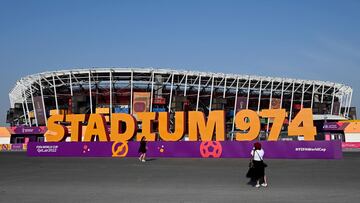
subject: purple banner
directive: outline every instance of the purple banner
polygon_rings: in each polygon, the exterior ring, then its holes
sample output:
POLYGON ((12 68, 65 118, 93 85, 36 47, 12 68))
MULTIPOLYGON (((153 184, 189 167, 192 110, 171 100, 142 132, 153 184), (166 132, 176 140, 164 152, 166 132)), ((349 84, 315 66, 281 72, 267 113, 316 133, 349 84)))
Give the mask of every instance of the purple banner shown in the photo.
POLYGON ((15 127, 13 130, 15 134, 44 134, 46 131, 46 127, 32 127, 22 126, 18 126, 20 127, 15 127))
MULTIPOLYGON (((155 141, 153 142, 147 142, 147 157, 172 157, 195 158, 249 158, 254 141, 224 141, 218 142, 214 141, 206 142, 197 142, 183 141, 173 142, 155 141)), ((140 142, 130 141, 126 143, 100 142, 73 142, 41 143, 29 142, 27 152, 28 156, 63 156, 86 157, 135 157, 139 156, 138 150, 140 142)), ((264 141, 260 142, 265 152, 264 158, 285 159, 338 159, 342 158, 342 150, 340 141, 264 141)))
POLYGON ((341 122, 326 122, 328 123, 324 123, 323 128, 323 130, 334 131, 339 131, 344 130, 349 123, 341 122))
POLYGON ((45 117, 43 109, 43 101, 41 96, 37 96, 33 98, 35 110, 37 121, 39 125, 45 125, 46 121, 45 123, 45 117))
POLYGON ((23 151, 23 144, 11 144, 11 151, 23 151))

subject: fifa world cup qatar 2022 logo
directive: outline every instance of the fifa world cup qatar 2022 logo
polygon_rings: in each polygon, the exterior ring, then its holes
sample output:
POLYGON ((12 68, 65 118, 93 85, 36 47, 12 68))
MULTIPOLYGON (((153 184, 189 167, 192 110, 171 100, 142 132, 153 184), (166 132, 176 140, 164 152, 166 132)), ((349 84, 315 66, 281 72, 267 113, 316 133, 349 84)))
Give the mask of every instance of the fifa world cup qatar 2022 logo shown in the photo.
POLYGON ((203 158, 210 158, 208 157, 219 158, 221 156, 222 152, 222 146, 220 142, 216 141, 203 141, 205 142, 201 142, 200 147, 200 153, 203 158))

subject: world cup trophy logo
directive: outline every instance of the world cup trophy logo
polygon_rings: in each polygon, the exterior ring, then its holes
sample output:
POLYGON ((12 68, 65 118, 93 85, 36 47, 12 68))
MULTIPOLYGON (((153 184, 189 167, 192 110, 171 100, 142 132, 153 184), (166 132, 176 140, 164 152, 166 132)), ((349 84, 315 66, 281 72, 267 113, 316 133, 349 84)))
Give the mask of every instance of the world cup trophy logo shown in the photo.
POLYGON ((125 157, 127 155, 128 151, 128 145, 126 141, 123 142, 119 141, 118 142, 114 142, 112 146, 112 157, 125 157))
POLYGON ((206 142, 201 142, 200 147, 200 153, 203 158, 210 158, 208 157, 219 158, 221 156, 222 152, 222 146, 220 142, 216 141, 204 141, 206 142))

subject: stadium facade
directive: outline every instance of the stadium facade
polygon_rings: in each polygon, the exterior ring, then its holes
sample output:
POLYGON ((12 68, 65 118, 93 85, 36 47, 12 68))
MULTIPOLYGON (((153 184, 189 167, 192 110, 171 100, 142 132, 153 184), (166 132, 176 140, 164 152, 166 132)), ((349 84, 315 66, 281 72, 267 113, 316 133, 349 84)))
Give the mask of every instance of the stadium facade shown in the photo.
MULTIPOLYGON (((38 73, 24 77, 17 81, 15 87, 10 91, 9 96, 11 107, 7 115, 7 122, 12 126, 46 126, 48 117, 53 114, 90 113, 100 113, 105 115, 108 121, 112 113, 129 113, 134 115, 138 112, 150 111, 157 112, 168 111, 172 120, 174 111, 187 111, 191 110, 202 111, 207 115, 209 111, 222 109, 226 111, 226 121, 229 138, 235 129, 233 123, 234 113, 242 109, 248 109, 259 111, 263 109, 284 108, 288 113, 287 123, 293 119, 301 108, 313 108, 314 120, 332 119, 337 120, 347 119, 349 115, 353 90, 347 85, 326 81, 306 80, 233 74, 145 68, 91 68, 89 69, 77 69, 38 73)), ((271 119, 262 119, 262 132, 266 135, 271 125, 271 119)), ((287 131, 285 126, 283 131, 287 131)))

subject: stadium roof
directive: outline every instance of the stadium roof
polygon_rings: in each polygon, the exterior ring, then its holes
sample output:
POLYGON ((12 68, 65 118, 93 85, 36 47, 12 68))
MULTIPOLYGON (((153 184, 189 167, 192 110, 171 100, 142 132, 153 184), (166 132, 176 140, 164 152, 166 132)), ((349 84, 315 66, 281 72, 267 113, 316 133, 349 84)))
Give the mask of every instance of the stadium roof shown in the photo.
POLYGON ((337 89, 337 95, 341 95, 348 94, 352 92, 352 88, 349 86, 340 83, 336 83, 327 81, 294 79, 290 78, 270 77, 259 76, 228 73, 201 72, 197 71, 178 70, 168 69, 140 68, 123 68, 111 67, 107 68, 95 68, 77 69, 67 70, 51 71, 34 74, 23 77, 17 81, 15 86, 9 93, 10 102, 12 107, 13 107, 15 103, 23 103, 23 93, 30 88, 34 88, 35 91, 39 89, 33 85, 35 84, 39 84, 39 80, 45 80, 50 84, 49 80, 51 81, 53 77, 57 77, 67 75, 71 75, 76 79, 76 75, 85 74, 92 73, 90 74, 103 73, 132 73, 143 73, 166 74, 183 75, 209 77, 215 77, 233 79, 237 79, 265 81, 283 82, 300 84, 311 85, 324 86, 337 89))

